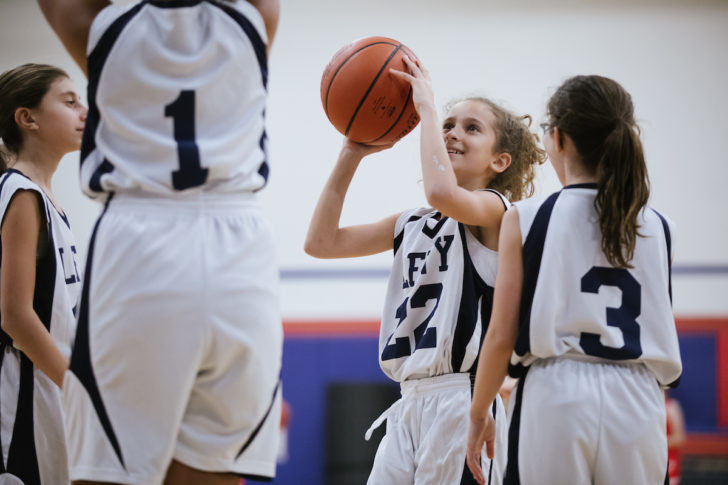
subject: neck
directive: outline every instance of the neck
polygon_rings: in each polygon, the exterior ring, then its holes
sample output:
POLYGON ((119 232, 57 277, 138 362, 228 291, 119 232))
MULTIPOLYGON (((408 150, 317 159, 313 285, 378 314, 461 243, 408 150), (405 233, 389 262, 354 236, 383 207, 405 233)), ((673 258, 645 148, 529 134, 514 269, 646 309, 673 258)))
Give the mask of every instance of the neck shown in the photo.
POLYGON ((17 169, 27 176, 43 189, 50 193, 51 191, 51 180, 60 162, 62 155, 52 153, 46 150, 40 149, 34 144, 28 144, 19 152, 16 160, 10 164, 9 168, 17 169))
POLYGON ((598 183, 598 178, 596 174, 588 171, 580 161, 571 161, 571 163, 566 163, 564 168, 565 170, 564 179, 565 185, 569 185, 589 183, 598 183))
POLYGON ((462 180, 456 175, 458 184, 461 188, 466 189, 472 191, 479 190, 488 187, 495 177, 494 176, 474 177, 468 177, 467 180, 462 180))

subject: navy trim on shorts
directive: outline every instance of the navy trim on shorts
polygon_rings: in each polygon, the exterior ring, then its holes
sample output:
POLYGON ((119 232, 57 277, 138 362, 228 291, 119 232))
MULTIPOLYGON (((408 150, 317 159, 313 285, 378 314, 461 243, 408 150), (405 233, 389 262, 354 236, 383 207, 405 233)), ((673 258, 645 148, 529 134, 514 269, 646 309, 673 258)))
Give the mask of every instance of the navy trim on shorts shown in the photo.
MULTIPOLYGON (((34 407, 33 403, 34 395, 34 370, 33 365, 26 355, 18 351, 16 354, 20 361, 20 367, 16 414, 8 454, 7 468, 0 458, 0 473, 10 473, 20 478, 25 485, 41 485, 39 468, 34 437, 34 407)), ((0 362, 4 360, 6 344, 1 344, 0 349, 0 362)), ((16 397, 12 395, 7 398, 16 397)))
POLYGON ((257 435, 266 421, 272 409, 276 399, 278 393, 281 386, 281 380, 279 379, 277 384, 273 392, 272 396, 271 401, 264 415, 249 437, 243 445, 240 450, 236 456, 236 460, 240 458, 244 451, 250 446, 257 435))
POLYGON ((518 458, 521 414, 523 398, 523 392, 528 371, 531 367, 526 367, 519 379, 512 416, 508 433, 508 451, 506 468, 503 485, 520 485, 519 463, 518 458))
MULTIPOLYGON (((521 357, 530 351, 530 321, 532 305, 538 279, 547 231, 553 208, 560 194, 560 190, 548 197, 539 208, 523 245, 523 289, 520 306, 520 312, 518 334, 514 350, 521 357)), ((516 367, 509 364, 509 374, 514 375, 519 375, 516 367)))
POLYGON ((126 469, 121 449, 112 425, 104 405, 92 367, 90 353, 89 330, 89 287, 91 282, 93 257, 97 233, 100 223, 108 208, 110 202, 113 197, 113 192, 107 200, 104 208, 97 220, 91 236, 87 257, 86 271, 83 283, 78 322, 75 340, 71 356, 69 369, 79 380, 87 391, 106 435, 116 454, 122 467, 126 469))

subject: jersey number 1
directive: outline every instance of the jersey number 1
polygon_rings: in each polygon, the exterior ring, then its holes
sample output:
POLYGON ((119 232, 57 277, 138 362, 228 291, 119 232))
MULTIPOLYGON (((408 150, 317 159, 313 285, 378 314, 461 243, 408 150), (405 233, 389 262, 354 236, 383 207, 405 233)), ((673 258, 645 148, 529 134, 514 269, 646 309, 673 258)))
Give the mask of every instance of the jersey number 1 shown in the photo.
POLYGON ((195 92, 191 90, 183 90, 175 101, 165 107, 165 117, 173 118, 173 132, 177 146, 179 169, 172 173, 172 185, 177 190, 182 190, 202 185, 207 180, 208 168, 201 168, 199 150, 195 138, 195 92))
POLYGON ((619 288, 622 294, 622 302, 619 308, 606 307, 606 321, 607 325, 619 328, 623 335, 624 345, 619 348, 606 346, 601 343, 600 334, 582 332, 580 338, 580 345, 586 354, 613 360, 625 360, 638 358, 642 353, 640 338, 640 327, 636 320, 641 312, 641 287, 639 283, 626 269, 618 268, 598 267, 594 266, 581 278, 581 292, 586 293, 598 293, 601 286, 611 286, 619 288))

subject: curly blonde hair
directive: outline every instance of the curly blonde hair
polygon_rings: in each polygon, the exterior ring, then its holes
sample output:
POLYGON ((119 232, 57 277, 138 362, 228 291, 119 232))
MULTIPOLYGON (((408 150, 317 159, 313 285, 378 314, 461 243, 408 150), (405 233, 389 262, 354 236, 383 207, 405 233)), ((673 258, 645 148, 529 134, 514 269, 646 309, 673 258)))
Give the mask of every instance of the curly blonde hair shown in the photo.
POLYGON ((532 196, 535 190, 534 181, 535 175, 535 167, 544 163, 548 157, 545 150, 539 146, 539 137, 530 131, 532 120, 530 115, 518 116, 489 99, 481 96, 471 96, 451 101, 446 108, 446 112, 456 104, 467 101, 479 102, 487 106, 495 116, 496 145, 495 150, 501 153, 505 152, 511 155, 511 164, 505 171, 497 175, 487 187, 496 190, 513 202, 532 196))

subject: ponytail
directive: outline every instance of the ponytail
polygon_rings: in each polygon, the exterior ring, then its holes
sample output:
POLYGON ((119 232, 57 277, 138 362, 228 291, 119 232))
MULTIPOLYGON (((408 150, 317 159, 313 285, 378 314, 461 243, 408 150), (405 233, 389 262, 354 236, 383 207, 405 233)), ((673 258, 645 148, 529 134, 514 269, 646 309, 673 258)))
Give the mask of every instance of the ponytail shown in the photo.
POLYGON ((633 257, 639 228, 637 218, 649 198, 649 182, 641 143, 636 127, 625 122, 619 122, 611 134, 605 139, 603 152, 597 164, 598 190, 595 203, 599 216, 599 222, 602 235, 601 246, 604 253, 611 264, 618 267, 631 267, 630 261, 633 257))
POLYGON ((10 154, 7 151, 4 145, 0 142, 0 175, 4 173, 8 168, 11 158, 10 154))
POLYGON ((619 84, 610 79, 598 76, 576 76, 566 81, 551 98, 548 104, 548 111, 552 125, 556 126, 573 140, 585 166, 597 175, 598 189, 594 204, 598 214, 601 233, 601 248, 610 264, 616 267, 630 267, 639 233, 638 216, 647 203, 649 196, 649 182, 639 128, 634 119, 634 110, 631 97, 619 84))

